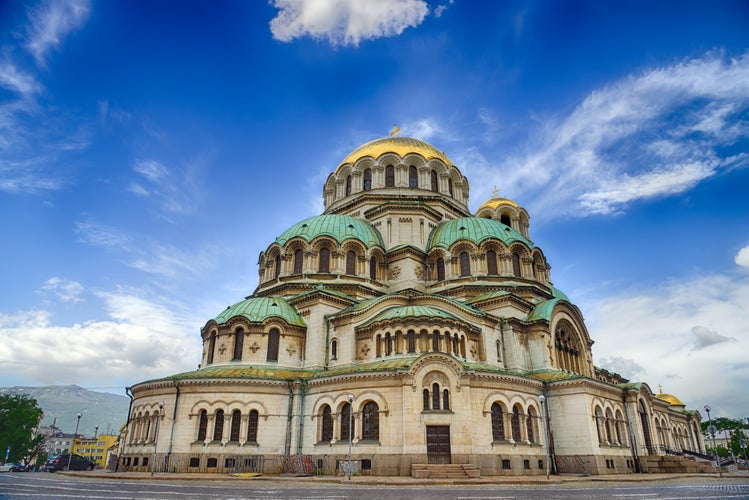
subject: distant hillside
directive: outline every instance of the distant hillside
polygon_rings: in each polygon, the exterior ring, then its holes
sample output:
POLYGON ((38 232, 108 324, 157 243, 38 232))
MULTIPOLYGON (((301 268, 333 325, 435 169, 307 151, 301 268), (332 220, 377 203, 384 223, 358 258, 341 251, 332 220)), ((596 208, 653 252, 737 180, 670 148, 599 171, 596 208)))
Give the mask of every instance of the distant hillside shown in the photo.
POLYGON ((78 432, 87 436, 93 436, 95 426, 98 426, 98 434, 117 433, 121 425, 125 424, 130 399, 126 396, 92 391, 74 385, 64 386, 24 387, 18 386, 7 388, 0 388, 0 393, 22 393, 34 398, 44 412, 43 425, 48 426, 54 423, 63 433, 74 433, 77 413, 82 413, 78 432))

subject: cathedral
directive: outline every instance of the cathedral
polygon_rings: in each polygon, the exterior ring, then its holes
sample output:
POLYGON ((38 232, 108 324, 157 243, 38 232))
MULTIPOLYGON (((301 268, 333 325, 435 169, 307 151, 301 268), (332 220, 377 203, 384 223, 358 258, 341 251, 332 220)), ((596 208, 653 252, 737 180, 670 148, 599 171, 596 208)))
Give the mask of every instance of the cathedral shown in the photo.
POLYGON ((592 341, 580 310, 551 280, 551 267, 541 247, 531 239, 530 214, 515 201, 495 195, 472 213, 468 210, 469 181, 441 150, 421 140, 399 136, 395 132, 357 147, 335 167, 323 186, 324 212, 285 229, 259 254, 258 285, 252 294, 208 319, 201 329, 203 351, 198 370, 142 382, 128 389, 132 404, 121 442, 119 462, 121 470, 179 472, 340 473, 351 457, 361 474, 419 477, 423 464, 463 464, 482 476, 564 473, 608 474, 654 471, 662 457, 705 452, 698 411, 688 410, 677 398, 593 366, 592 341))

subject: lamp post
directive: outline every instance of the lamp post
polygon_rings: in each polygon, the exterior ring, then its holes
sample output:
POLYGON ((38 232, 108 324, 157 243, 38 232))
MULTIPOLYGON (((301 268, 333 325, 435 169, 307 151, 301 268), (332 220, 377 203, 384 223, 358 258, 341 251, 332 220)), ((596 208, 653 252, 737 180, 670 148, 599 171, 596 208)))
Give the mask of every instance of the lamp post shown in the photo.
POLYGON ((541 406, 542 418, 542 423, 544 428, 546 452, 546 477, 548 481, 550 474, 550 446, 549 429, 547 420, 546 415, 546 398, 543 394, 539 395, 538 399, 541 406))
POLYGON ((722 479, 722 471, 715 438, 716 428, 712 423, 710 413, 711 409, 709 405, 705 405, 704 408, 708 416, 709 425, 708 430, 710 433, 712 438, 716 460, 717 465, 719 470, 719 475, 722 479))
POLYGON ((159 428, 160 421, 163 417, 163 409, 165 404, 163 401, 159 403, 159 409, 156 420, 156 425, 154 435, 154 443, 153 458, 151 466, 151 474, 153 477, 155 470, 156 466, 157 454, 157 444, 159 428))
POLYGON ((353 407, 354 395, 349 393, 347 397, 349 404, 349 441, 348 454, 347 475, 349 480, 351 480, 351 475, 353 466, 352 459, 352 450, 353 428, 352 421, 353 423, 353 407))
POLYGON ((71 444, 69 452, 69 457, 67 466, 67 470, 70 470, 70 466, 73 453, 73 447, 78 433, 79 425, 82 416, 81 412, 77 414, 77 419, 76 426, 73 438, 71 442, 71 444))

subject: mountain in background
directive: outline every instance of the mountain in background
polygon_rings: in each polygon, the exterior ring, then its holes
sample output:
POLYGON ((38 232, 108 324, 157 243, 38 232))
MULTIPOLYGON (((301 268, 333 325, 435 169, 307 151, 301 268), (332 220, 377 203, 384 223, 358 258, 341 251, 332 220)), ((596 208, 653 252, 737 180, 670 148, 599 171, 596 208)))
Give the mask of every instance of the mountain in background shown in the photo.
POLYGON ((24 394, 35 399, 44 413, 41 426, 49 426, 55 424, 62 432, 71 434, 75 432, 77 414, 82 413, 78 433, 89 437, 94 435, 95 427, 98 426, 98 434, 116 434, 126 421, 130 398, 124 396, 93 391, 74 385, 63 386, 22 387, 18 386, 6 388, 0 388, 0 393, 24 394))

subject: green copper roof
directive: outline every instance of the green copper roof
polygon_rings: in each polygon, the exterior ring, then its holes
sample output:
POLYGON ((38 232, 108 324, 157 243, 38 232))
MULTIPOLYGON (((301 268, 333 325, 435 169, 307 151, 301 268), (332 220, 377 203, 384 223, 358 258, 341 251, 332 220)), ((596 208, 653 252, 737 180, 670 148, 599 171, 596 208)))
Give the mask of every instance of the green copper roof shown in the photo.
POLYGON ((282 319, 288 324, 302 327, 306 327, 305 323, 294 308, 286 302, 286 300, 280 297, 251 297, 229 307, 218 315, 214 320, 219 324, 225 323, 232 318, 238 316, 242 316, 253 322, 262 322, 268 318, 275 317, 282 319))
POLYGON ((447 319, 457 321, 461 321, 459 318, 447 312, 431 306, 397 306, 386 309, 368 321, 361 325, 362 328, 376 322, 410 318, 432 318, 447 319))
POLYGON ((551 315, 555 306, 561 301, 570 302, 568 297, 562 292, 556 288, 552 288, 552 291, 554 298, 541 302, 535 306, 526 319, 528 321, 544 320, 549 321, 551 320, 551 315))
POLYGON ((517 242, 522 242, 531 249, 535 248, 533 244, 517 231, 495 220, 475 217, 466 217, 447 221, 437 226, 430 235, 427 246, 427 250, 437 247, 448 248, 458 241, 465 240, 471 241, 478 245, 486 239, 497 239, 508 245, 517 242))
POLYGON ((311 217, 295 224, 281 234, 276 240, 278 244, 284 246, 291 238, 300 237, 309 242, 320 236, 328 236, 334 239, 339 243, 352 238, 361 241, 368 248, 375 246, 385 247, 381 237, 377 230, 370 224, 363 220, 343 215, 329 214, 311 217))
POLYGON ((511 292, 504 290, 499 290, 497 291, 493 291, 484 293, 470 299, 466 301, 466 304, 475 304, 475 303, 493 299, 505 296, 512 295, 511 292))

